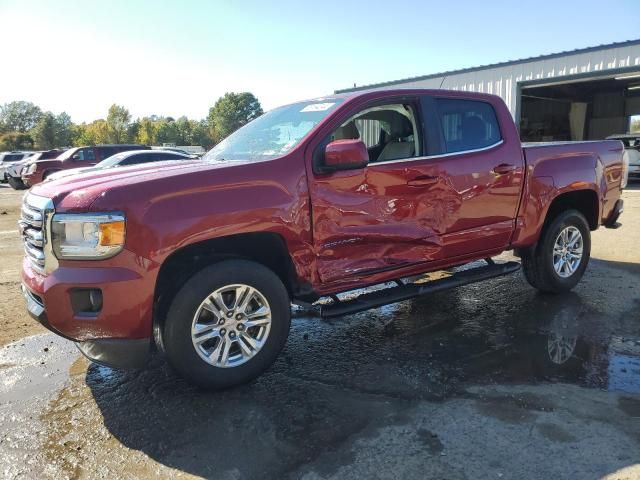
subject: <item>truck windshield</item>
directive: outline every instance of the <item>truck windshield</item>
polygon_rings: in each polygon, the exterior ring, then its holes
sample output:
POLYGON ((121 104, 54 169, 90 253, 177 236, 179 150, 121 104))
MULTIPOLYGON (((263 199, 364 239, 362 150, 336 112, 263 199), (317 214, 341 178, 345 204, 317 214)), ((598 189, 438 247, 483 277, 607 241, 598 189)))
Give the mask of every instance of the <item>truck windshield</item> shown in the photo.
POLYGON ((314 127, 340 104, 343 100, 334 98, 298 103, 277 108, 266 113, 241 128, 226 138, 218 144, 202 158, 207 161, 226 161, 245 160, 253 161, 266 160, 286 154, 294 148, 314 127))
POLYGON ((56 158, 59 160, 65 160, 71 158, 71 156, 79 150, 79 148, 72 148, 68 150, 67 150, 59 156, 56 158))

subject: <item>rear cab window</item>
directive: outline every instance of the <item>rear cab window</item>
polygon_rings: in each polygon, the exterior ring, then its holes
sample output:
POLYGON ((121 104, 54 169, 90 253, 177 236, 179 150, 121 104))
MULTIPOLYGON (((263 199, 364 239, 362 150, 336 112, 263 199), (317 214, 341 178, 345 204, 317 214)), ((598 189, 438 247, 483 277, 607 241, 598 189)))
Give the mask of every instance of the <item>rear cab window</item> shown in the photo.
POLYGON ((441 153, 453 153, 478 150, 491 147, 501 142, 502 138, 498 122, 494 108, 488 102, 462 99, 436 98, 435 103, 441 126, 444 151, 441 153))

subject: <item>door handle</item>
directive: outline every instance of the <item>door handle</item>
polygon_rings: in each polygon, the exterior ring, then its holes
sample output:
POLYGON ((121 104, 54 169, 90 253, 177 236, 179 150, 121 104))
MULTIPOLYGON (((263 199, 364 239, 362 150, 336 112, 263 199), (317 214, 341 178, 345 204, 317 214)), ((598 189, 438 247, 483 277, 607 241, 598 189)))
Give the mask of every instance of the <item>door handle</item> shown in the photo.
POLYGON ((408 181, 407 184, 413 187, 419 187, 433 185, 439 181, 440 177, 436 176, 420 176, 415 178, 408 181))
POLYGON ((498 175, 502 175, 514 172, 516 170, 516 166, 511 164, 501 164, 495 167, 494 167, 492 171, 493 173, 498 175))

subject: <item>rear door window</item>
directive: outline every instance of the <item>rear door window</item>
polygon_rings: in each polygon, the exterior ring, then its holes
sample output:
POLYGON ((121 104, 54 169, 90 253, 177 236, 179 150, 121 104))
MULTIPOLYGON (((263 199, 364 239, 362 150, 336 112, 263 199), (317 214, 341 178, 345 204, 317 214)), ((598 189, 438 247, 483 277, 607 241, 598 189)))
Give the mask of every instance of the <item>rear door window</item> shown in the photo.
POLYGON ((118 153, 118 149, 111 147, 100 147, 101 158, 104 160, 117 153, 118 153))
POLYGON ((492 106, 488 102, 457 99, 437 98, 436 104, 442 130, 446 153, 464 152, 489 147, 498 143, 501 139, 501 134, 495 112, 492 106))
POLYGON ((134 154, 129 156, 124 160, 119 163, 120 166, 132 165, 136 164, 145 163, 149 161, 148 157, 150 156, 145 153, 137 153, 139 154, 134 154))

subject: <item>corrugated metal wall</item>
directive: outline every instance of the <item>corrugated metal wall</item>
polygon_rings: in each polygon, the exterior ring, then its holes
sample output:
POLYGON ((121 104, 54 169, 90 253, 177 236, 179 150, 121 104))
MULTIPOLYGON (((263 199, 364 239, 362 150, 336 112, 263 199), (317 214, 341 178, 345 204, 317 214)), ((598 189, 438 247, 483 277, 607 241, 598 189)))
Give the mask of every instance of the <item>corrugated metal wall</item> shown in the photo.
POLYGON ((607 70, 625 68, 637 66, 640 72, 640 45, 636 43, 631 45, 613 48, 605 48, 584 53, 570 53, 552 58, 528 61, 463 73, 453 73, 444 77, 440 76, 419 80, 402 80, 379 86, 372 86, 372 89, 400 88, 440 88, 453 90, 474 91, 494 94, 502 97, 515 119, 517 104, 517 83, 522 82, 547 79, 551 81, 565 76, 590 73, 603 74, 607 70))

